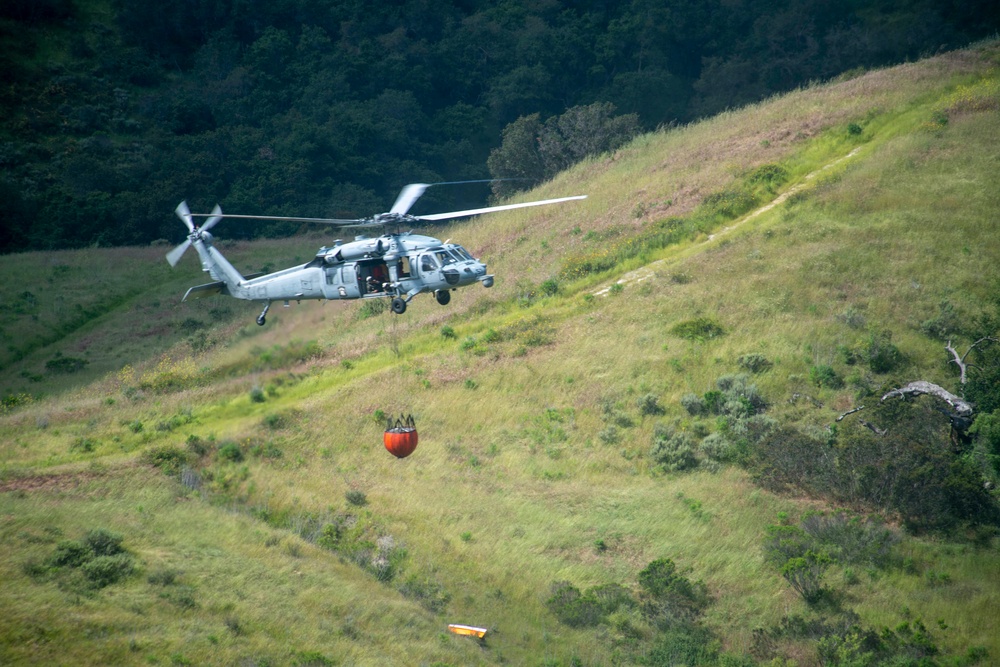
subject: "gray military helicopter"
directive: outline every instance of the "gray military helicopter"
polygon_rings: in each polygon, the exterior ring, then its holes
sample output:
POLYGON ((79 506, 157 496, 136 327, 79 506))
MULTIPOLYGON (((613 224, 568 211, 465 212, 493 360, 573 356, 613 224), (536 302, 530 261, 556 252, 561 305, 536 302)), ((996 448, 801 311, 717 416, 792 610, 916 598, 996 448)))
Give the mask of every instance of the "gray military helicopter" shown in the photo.
POLYGON ((166 255, 167 261, 174 267, 189 247, 195 247, 204 269, 215 281, 190 288, 182 300, 212 296, 218 294, 265 303, 256 323, 263 326, 272 302, 311 299, 335 300, 389 298, 393 313, 403 314, 410 300, 420 293, 432 292, 440 305, 448 305, 452 290, 479 282, 487 289, 494 284, 494 276, 486 273, 486 266, 459 245, 410 232, 398 232, 403 226, 426 221, 439 221, 520 208, 553 204, 587 198, 583 195, 427 215, 409 215, 408 211, 427 188, 437 184, 417 184, 405 185, 389 212, 358 219, 336 219, 224 214, 218 205, 208 214, 191 213, 186 202, 181 202, 175 211, 189 230, 188 238, 166 255), (314 259, 304 264, 271 273, 244 276, 213 246, 213 236, 207 232, 224 218, 257 219, 328 224, 346 227, 395 227, 397 231, 373 238, 358 236, 350 242, 335 241, 332 246, 320 248, 314 259), (207 219, 200 226, 194 223, 199 218, 207 219))

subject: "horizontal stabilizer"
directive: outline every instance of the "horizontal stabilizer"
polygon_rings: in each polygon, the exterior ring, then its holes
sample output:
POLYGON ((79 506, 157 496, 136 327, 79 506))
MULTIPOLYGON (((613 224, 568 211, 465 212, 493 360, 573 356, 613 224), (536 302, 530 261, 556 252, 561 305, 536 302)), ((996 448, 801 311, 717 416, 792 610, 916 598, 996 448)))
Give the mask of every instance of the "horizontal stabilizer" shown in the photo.
POLYGON ((192 287, 188 290, 182 300, 183 301, 190 299, 203 298, 220 294, 228 294, 228 290, 224 282, 220 281, 192 287))
MULTIPOLYGON (((210 297, 218 294, 231 295, 223 280, 193 287, 188 290, 182 300, 210 297)), ((265 275, 263 271, 244 276, 244 280, 248 280, 265 275)))

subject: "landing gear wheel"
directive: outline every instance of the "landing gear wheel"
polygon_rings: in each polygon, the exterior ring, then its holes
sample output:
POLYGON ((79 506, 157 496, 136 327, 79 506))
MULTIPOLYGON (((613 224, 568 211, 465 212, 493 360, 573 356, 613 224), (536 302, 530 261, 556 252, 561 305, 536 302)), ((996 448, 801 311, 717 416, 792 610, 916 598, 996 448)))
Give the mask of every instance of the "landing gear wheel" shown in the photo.
POLYGON ((266 316, 269 310, 270 306, 270 301, 265 303, 263 310, 256 320, 256 322, 259 326, 263 326, 266 321, 266 316))
POLYGON ((396 314, 403 314, 407 307, 407 303, 403 298, 399 297, 392 298, 391 307, 392 311, 396 314))
POLYGON ((435 297, 438 303, 443 306, 448 304, 450 301, 450 291, 446 290, 439 290, 435 292, 435 297))

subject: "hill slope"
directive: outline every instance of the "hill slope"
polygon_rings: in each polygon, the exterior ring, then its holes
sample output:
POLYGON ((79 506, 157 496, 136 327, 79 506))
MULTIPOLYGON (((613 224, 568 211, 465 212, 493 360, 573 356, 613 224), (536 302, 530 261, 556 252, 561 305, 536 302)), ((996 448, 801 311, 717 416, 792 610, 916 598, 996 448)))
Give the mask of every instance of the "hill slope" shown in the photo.
MULTIPOLYGON (((480 664, 662 664, 789 659, 813 665, 824 650, 847 658, 884 625, 880 649, 970 663, 1000 656, 995 609, 1000 566, 994 533, 974 526, 960 538, 908 534, 890 523, 889 538, 863 521, 867 537, 882 535, 892 556, 855 563, 843 551, 820 579, 826 593, 807 603, 770 559, 769 525, 796 527, 808 509, 830 510, 829 495, 780 495, 759 487, 742 467, 720 463, 703 441, 747 421, 692 414, 691 401, 720 396, 736 381, 718 378, 752 370, 754 410, 821 443, 826 426, 878 389, 921 378, 957 389, 942 346, 950 335, 967 347, 973 318, 988 311, 998 278, 996 166, 1000 157, 1000 50, 989 44, 800 91, 697 124, 643 136, 621 151, 577 166, 530 196, 589 193, 584 203, 486 217, 429 233, 459 240, 499 276, 492 291, 459 290, 448 309, 418 298, 403 317, 362 318, 357 304, 307 304, 274 313, 265 329, 253 325, 254 307, 226 300, 178 304, 184 288, 201 281, 190 259, 170 273, 160 258, 166 247, 23 254, 6 258, 0 287, 13 313, 4 326, 5 411, 0 421, 3 608, 10 610, 0 638, 0 656, 13 663, 480 664), (381 449, 379 415, 414 413, 421 446, 408 460, 394 460, 381 449), (876 339, 890 341, 900 354, 886 371, 860 363, 850 355, 876 339), (491 628, 484 646, 445 633, 453 621, 491 628), (664 558, 679 569, 658 589, 652 564, 664 558), (99 528, 121 535, 125 555, 108 551, 99 528), (695 445, 692 459, 663 454, 678 443, 695 445)), ((241 270, 289 265, 325 241, 320 236, 222 247, 241 270)))

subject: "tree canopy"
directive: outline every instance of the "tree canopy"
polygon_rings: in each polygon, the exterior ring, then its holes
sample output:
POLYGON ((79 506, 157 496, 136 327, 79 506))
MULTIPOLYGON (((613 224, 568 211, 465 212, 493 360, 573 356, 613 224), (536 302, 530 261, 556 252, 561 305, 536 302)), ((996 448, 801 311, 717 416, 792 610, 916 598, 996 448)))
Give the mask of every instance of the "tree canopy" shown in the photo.
MULTIPOLYGON (((488 157, 505 139, 526 131, 524 123, 537 122, 538 177, 547 176, 590 151, 615 147, 611 122, 624 123, 629 132, 693 119, 855 68, 879 66, 962 45, 1000 27, 1000 8, 984 0, 967 2, 741 1, 586 3, 565 0, 485 2, 466 0, 438 3, 413 0, 373 4, 355 1, 168 0, 153 4, 114 1, 111 16, 91 0, 7 1, 0 9, 0 106, 0 189, 6 202, 0 214, 0 251, 141 243, 176 237, 180 228, 170 213, 181 198, 206 207, 220 200, 229 210, 310 216, 355 216, 382 210, 405 182, 486 178, 488 157), (593 136, 580 136, 579 129, 604 128, 593 136)), ((232 226, 227 236, 278 233, 282 228, 232 226)), ((449 194, 438 191, 424 205, 476 205, 481 201, 434 201, 449 194)))

